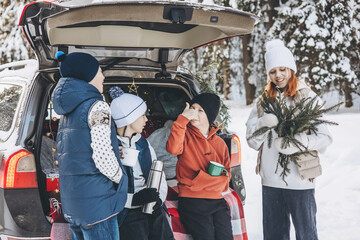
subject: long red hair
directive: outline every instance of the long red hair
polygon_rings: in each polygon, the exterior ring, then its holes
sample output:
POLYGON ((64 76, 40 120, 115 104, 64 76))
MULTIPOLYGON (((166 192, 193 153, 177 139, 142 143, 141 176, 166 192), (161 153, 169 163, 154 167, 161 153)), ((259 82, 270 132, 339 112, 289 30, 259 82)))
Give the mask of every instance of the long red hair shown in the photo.
MULTIPOLYGON (((291 74, 291 76, 285 89, 284 90, 283 94, 284 96, 295 97, 297 88, 298 86, 298 79, 295 75, 295 72, 291 69, 290 68, 291 74)), ((278 92, 275 84, 270 81, 269 80, 267 84, 265 87, 265 91, 267 91, 271 98, 275 99, 278 92)))

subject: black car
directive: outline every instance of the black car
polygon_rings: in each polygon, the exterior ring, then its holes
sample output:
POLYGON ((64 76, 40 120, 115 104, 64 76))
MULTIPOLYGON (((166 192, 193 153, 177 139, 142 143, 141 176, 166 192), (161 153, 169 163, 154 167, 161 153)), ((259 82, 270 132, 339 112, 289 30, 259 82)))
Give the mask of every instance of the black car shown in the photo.
MULTIPOLYGON (((57 51, 90 53, 98 59, 105 75, 104 90, 104 99, 109 102, 108 88, 118 86, 127 92, 135 92, 146 101, 149 108, 147 115, 149 120, 143 134, 148 136, 168 120, 174 120, 191 98, 200 93, 199 84, 189 75, 177 71, 177 65, 186 52, 205 44, 227 38, 251 33, 257 19, 254 15, 234 9, 183 2, 155 1, 112 1, 99 3, 87 1, 59 1, 30 3, 24 7, 20 21, 26 38, 36 54, 37 59, 7 64, 0 67, 0 240, 21 239, 49 239, 51 227, 60 197, 56 151, 56 135, 59 118, 52 109, 51 94, 60 77, 57 61, 54 56, 57 51)), ((240 142, 237 136, 224 129, 218 133, 227 143, 231 156, 232 175, 231 185, 244 202, 245 190, 241 172, 240 142)))

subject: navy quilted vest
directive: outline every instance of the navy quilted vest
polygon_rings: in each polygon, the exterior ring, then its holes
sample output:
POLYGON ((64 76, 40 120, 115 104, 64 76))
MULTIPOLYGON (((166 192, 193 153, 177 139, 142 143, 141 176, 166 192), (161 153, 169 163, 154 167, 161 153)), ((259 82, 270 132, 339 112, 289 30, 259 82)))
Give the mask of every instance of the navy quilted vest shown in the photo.
POLYGON ((90 109, 95 102, 103 99, 99 91, 93 86, 84 81, 71 78, 62 78, 53 93, 53 98, 54 110, 59 114, 63 115, 60 121, 57 139, 57 149, 59 160, 60 186, 62 207, 65 219, 69 222, 76 225, 86 225, 96 223, 122 211, 126 201, 128 180, 123 167, 120 162, 118 145, 116 135, 116 131, 113 120, 111 126, 111 137, 113 149, 123 170, 124 174, 117 189, 115 189, 113 182, 100 172, 96 167, 92 157, 90 129, 88 125, 88 113, 90 109))

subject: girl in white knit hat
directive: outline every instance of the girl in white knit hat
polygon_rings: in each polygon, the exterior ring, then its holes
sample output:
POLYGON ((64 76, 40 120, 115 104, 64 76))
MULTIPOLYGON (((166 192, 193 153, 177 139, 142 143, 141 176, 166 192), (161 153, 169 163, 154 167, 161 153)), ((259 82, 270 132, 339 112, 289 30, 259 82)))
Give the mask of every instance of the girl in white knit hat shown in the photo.
MULTIPOLYGON (((252 148, 259 151, 258 164, 255 172, 260 174, 262 181, 263 221, 263 232, 265 240, 269 240, 290 239, 289 235, 290 229, 290 215, 295 229, 297 240, 311 240, 318 239, 316 225, 316 204, 314 195, 315 181, 315 177, 321 175, 321 167, 319 163, 314 161, 311 168, 303 169, 297 164, 291 161, 288 165, 290 172, 287 173, 285 180, 281 174, 283 170, 278 163, 279 153, 290 155, 302 151, 292 144, 282 148, 281 144, 282 140, 275 131, 269 130, 263 134, 256 137, 250 138, 255 131, 263 127, 273 127, 279 124, 278 118, 273 114, 266 114, 259 103, 261 99, 259 99, 252 110, 246 124, 247 130, 248 145, 252 148), (272 142, 269 147, 267 135, 272 131, 272 142)), ((317 95, 304 83, 296 78, 295 74, 297 71, 294 56, 281 40, 276 39, 267 42, 266 46, 265 61, 268 80, 264 93, 274 99, 280 90, 285 99, 284 102, 290 107, 303 98, 312 98, 317 95)), ((308 134, 304 132, 295 135, 294 138, 302 144, 308 151, 323 151, 331 144, 332 140, 331 136, 327 128, 324 124, 319 124, 317 134, 308 134)))
POLYGON ((124 210, 118 215, 118 219, 120 228, 120 240, 131 240, 135 239, 144 240, 150 239, 157 240, 168 240, 173 239, 173 233, 167 220, 163 206, 167 193, 167 185, 164 172, 162 176, 159 193, 156 188, 148 188, 146 187, 152 162, 157 158, 154 150, 146 139, 141 134, 142 131, 147 121, 146 113, 147 107, 145 102, 139 97, 133 94, 125 93, 118 87, 114 87, 110 89, 110 95, 113 100, 110 105, 111 113, 117 128, 117 136, 119 141, 121 156, 121 161, 127 173, 129 179, 128 183, 128 195, 124 210), (152 214, 142 213, 142 206, 151 202, 156 202, 152 214))

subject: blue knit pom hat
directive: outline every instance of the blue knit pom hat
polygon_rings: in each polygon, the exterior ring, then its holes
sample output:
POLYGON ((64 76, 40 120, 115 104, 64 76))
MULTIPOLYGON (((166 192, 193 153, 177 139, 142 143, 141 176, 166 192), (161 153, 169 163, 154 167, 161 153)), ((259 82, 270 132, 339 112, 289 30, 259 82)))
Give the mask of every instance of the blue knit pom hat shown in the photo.
POLYGON ((143 99, 135 95, 127 93, 124 93, 122 89, 116 86, 111 88, 110 88, 109 92, 112 99, 110 106, 112 116, 115 122, 117 129, 128 125, 134 122, 146 112, 147 106, 143 99))
POLYGON ((64 52, 60 51, 55 54, 56 59, 60 62, 60 73, 62 77, 71 77, 89 82, 95 77, 97 73, 99 68, 99 64, 97 60, 91 54, 77 52, 71 53, 67 55, 64 52))

